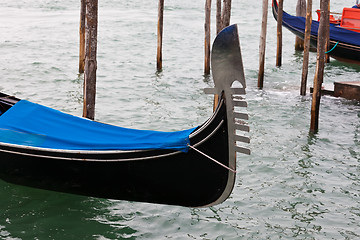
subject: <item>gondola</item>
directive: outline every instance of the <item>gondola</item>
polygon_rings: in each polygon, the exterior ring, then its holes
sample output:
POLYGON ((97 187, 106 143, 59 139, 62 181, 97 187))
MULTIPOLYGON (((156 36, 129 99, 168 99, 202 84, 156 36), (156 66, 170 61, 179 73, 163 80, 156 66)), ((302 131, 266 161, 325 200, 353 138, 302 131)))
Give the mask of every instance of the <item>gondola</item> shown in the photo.
MULTIPOLYGON (((341 61, 360 65, 360 33, 358 32, 346 29, 346 28, 336 24, 330 24, 330 34, 329 49, 327 52, 329 56, 341 61)), ((304 39, 305 31, 305 18, 301 17, 293 16, 283 11, 282 25, 285 27, 297 36, 304 39)), ((310 43, 313 47, 317 48, 317 37, 318 33, 319 21, 312 20, 311 29, 310 43)), ((272 10, 274 18, 277 20, 278 14, 278 4, 276 0, 272 0, 272 10)))
POLYGON ((225 201, 231 193, 235 183, 236 167, 236 157, 238 153, 251 154, 245 145, 250 141, 247 135, 249 128, 246 122, 248 116, 245 110, 247 105, 244 98, 246 85, 243 69, 237 26, 233 24, 220 32, 213 43, 212 56, 212 73, 215 87, 204 90, 206 93, 217 94, 219 102, 212 116, 200 126, 187 130, 176 132, 162 132, 142 130, 126 129, 74 116, 34 103, 1 93, 0 100, 0 179, 10 183, 48 190, 93 197, 192 207, 211 206, 225 201), (238 87, 232 86, 236 81, 238 87))

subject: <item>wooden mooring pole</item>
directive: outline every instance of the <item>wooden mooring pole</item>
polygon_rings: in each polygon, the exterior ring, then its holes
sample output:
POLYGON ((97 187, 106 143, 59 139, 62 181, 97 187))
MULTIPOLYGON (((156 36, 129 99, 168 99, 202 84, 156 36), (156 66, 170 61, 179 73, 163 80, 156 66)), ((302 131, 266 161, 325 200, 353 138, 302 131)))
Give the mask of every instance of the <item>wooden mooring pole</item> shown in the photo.
POLYGON ((317 133, 318 129, 319 114, 321 94, 321 88, 323 80, 324 67, 325 63, 325 57, 326 45, 325 47, 327 33, 325 32, 327 31, 326 27, 328 26, 327 22, 329 22, 329 13, 328 8, 329 0, 320 0, 320 9, 321 15, 319 27, 318 31, 317 54, 317 62, 314 80, 311 111, 311 115, 310 132, 313 133, 317 133))
POLYGON ((84 80, 84 91, 83 112, 83 116, 90 119, 94 119, 95 113, 95 107, 96 85, 96 79, 97 61, 96 57, 97 51, 97 36, 98 14, 98 0, 86 0, 86 13, 85 36, 85 57, 84 80))
POLYGON ((210 31, 211 7, 211 0, 206 0, 205 3, 205 22, 204 26, 205 30, 205 48, 204 46, 205 52, 204 73, 204 74, 209 76, 210 72, 210 31))
MULTIPOLYGON (((330 21, 327 22, 326 31, 326 41, 325 48, 326 46, 325 62, 328 63, 330 62, 330 57, 328 53, 327 52, 329 51, 330 47, 330 21)), ((330 16, 330 0, 329 0, 328 7, 328 19, 330 16)))
POLYGON ((80 37, 79 50, 79 73, 84 73, 85 57, 85 23, 86 5, 86 0, 81 0, 80 15, 80 22, 79 33, 80 37))
POLYGON ((218 34, 222 29, 222 22, 221 11, 222 5, 221 0, 217 0, 216 5, 216 34, 218 34))
POLYGON ((300 95, 304 96, 306 95, 306 91, 308 72, 309 57, 310 45, 310 37, 312 18, 312 0, 307 0, 306 15, 306 24, 305 28, 304 45, 303 63, 302 74, 301 84, 300 91, 300 95))
POLYGON ((230 25, 231 11, 232 0, 223 0, 223 4, 221 1, 222 0, 217 0, 216 3, 216 32, 217 34, 224 28, 230 25))
POLYGON ((159 0, 158 9, 158 18, 157 37, 157 70, 158 72, 162 71, 162 47, 163 29, 163 20, 164 4, 164 0, 159 0))
MULTIPOLYGON (((304 0, 298 0, 296 7, 296 16, 306 17, 306 1, 304 0)), ((295 50, 301 51, 304 50, 304 40, 296 36, 295 39, 295 50)))
POLYGON ((224 28, 230 25, 231 9, 232 0, 223 0, 223 4, 222 17, 222 28, 224 28))
POLYGON ((278 11, 277 28, 277 47, 276 62, 276 66, 279 67, 281 66, 282 56, 282 27, 283 9, 283 0, 279 0, 278 11))
POLYGON ((261 33, 260 37, 259 56, 259 64, 258 83, 258 88, 262 89, 263 87, 264 76, 265 60, 266 40, 267 27, 268 7, 268 0, 263 0, 262 13, 262 18, 261 33))

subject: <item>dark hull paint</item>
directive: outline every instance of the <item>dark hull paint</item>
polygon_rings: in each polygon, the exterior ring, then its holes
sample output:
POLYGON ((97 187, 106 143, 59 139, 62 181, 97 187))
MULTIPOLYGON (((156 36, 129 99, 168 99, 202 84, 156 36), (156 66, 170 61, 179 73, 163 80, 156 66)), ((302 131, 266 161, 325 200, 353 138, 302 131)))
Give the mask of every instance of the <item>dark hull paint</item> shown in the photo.
MULTIPOLYGON (((222 202, 230 195, 235 179, 235 174, 216 164, 206 157, 191 149, 187 153, 165 150, 131 151, 77 151, 45 149, 0 143, 0 178, 11 183, 44 189, 95 197, 104 198, 195 207, 208 206, 222 202)), ((228 133, 225 101, 222 100, 213 116, 190 136, 191 145, 227 166, 231 166, 229 158, 228 133)))

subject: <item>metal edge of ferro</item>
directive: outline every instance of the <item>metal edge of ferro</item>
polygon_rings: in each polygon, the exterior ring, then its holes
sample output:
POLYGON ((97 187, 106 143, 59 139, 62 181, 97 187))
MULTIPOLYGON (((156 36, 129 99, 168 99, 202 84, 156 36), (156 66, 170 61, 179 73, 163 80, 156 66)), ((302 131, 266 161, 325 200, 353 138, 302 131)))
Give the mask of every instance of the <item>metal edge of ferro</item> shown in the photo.
POLYGON ((250 138, 246 136, 241 132, 249 132, 249 127, 246 121, 249 119, 247 113, 243 111, 248 106, 244 96, 246 93, 245 89, 246 85, 238 33, 238 28, 236 24, 234 24, 222 30, 215 39, 212 47, 211 56, 211 65, 212 75, 215 86, 214 88, 205 88, 204 91, 207 94, 216 94, 220 97, 223 93, 225 95, 227 112, 229 139, 229 157, 235 159, 236 159, 236 152, 243 153, 249 155, 250 151, 249 149, 238 145, 244 143, 250 143, 250 138))

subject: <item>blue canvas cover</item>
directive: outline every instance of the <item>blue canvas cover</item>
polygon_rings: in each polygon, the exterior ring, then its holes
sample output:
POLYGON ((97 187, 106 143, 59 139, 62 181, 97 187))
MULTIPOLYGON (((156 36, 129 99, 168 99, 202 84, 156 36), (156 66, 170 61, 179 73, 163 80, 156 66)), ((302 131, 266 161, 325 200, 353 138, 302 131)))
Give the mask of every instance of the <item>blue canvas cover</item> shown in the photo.
MULTIPOLYGON (((358 32, 351 31, 340 27, 335 26, 337 25, 330 24, 330 39, 332 40, 357 46, 360 46, 360 33, 358 32)), ((283 12, 283 24, 288 26, 289 27, 297 30, 304 33, 305 31, 305 20, 307 20, 303 17, 292 16, 285 12, 283 12)), ((312 21, 311 30, 311 35, 313 35, 317 36, 318 34, 319 22, 314 20, 312 21)))
POLYGON ((45 148, 75 150, 134 150, 157 149, 171 149, 185 152, 188 150, 189 138, 189 134, 196 128, 175 132, 164 132, 123 128, 97 122, 63 113, 59 111, 34 103, 22 99, 0 117, 0 142, 45 148))

